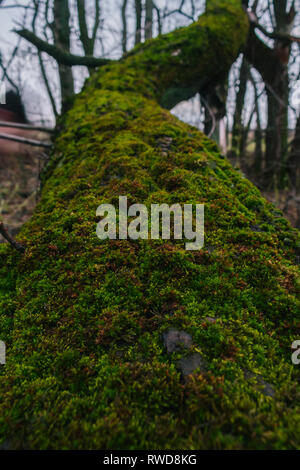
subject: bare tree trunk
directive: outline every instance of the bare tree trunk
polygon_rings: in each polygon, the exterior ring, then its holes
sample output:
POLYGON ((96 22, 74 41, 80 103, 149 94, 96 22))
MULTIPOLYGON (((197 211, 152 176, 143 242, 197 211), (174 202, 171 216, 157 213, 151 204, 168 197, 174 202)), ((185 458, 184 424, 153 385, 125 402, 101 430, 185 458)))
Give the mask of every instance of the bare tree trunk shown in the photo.
POLYGON ((268 111, 268 120, 266 132, 266 153, 265 157, 266 169, 266 184, 274 186, 276 184, 282 187, 284 183, 283 179, 286 171, 287 132, 288 120, 287 96, 288 90, 288 82, 287 73, 283 71, 281 65, 274 72, 276 79, 272 87, 267 87, 268 111))
POLYGON ((135 45, 140 44, 142 40, 142 11, 143 13, 142 4, 142 0, 135 0, 135 4, 136 22, 135 43, 135 45))
MULTIPOLYGON (((260 73, 265 81, 267 93, 268 107, 268 121, 266 133, 265 178, 265 186, 272 187, 278 186, 282 187, 286 184, 287 164, 288 120, 288 97, 289 93, 288 72, 288 66, 291 48, 289 41, 275 39, 273 48, 266 46, 256 35, 253 28, 247 44, 246 55, 249 60, 260 73)), ((279 34, 284 35, 289 34, 293 26, 295 17, 295 12, 293 4, 287 13, 287 0, 277 0, 269 4, 274 10, 273 28, 275 34, 279 34)))
POLYGON ((222 152, 225 156, 227 153, 227 126, 226 119, 224 118, 219 121, 219 144, 222 152))
POLYGON ((145 7, 145 39, 151 39, 153 35, 153 1, 151 0, 146 0, 145 7))
POLYGON ((239 82, 239 87, 236 99, 236 104, 232 132, 232 143, 231 156, 235 159, 236 163, 241 158, 241 154, 243 150, 244 146, 243 141, 243 122, 242 113, 243 113, 247 84, 249 76, 249 65, 245 57, 243 57, 240 71, 239 82))
MULTIPOLYGON (((54 96, 53 95, 47 74, 43 59, 42 53, 39 49, 38 52, 38 57, 41 73, 44 83, 50 102, 54 116, 55 116, 56 119, 58 115, 58 112, 54 96)), ((35 35, 36 33, 36 21, 38 16, 40 4, 38 0, 34 0, 33 2, 34 6, 34 13, 32 19, 32 31, 35 35)), ((48 17, 48 7, 46 9, 45 18, 45 22, 47 25, 48 17)), ((46 37, 46 27, 44 31, 46 37)))
POLYGON ((124 55, 127 51, 127 27, 126 10, 128 2, 128 0, 123 0, 123 2, 121 12, 123 29, 122 34, 122 49, 124 55))
POLYGON ((80 39, 86 56, 94 56, 94 51, 97 34, 100 22, 100 0, 95 0, 95 19, 91 36, 89 36, 88 29, 86 14, 85 4, 85 0, 77 0, 77 6, 79 25, 80 35, 80 39))
POLYGON ((263 159, 262 136, 262 132, 260 113, 259 105, 258 100, 258 95, 256 87, 255 90, 255 108, 256 118, 255 141, 255 152, 254 163, 253 167, 255 176, 260 176, 262 170, 263 164, 263 159))
POLYGON ((300 133, 300 113, 297 120, 297 121, 294 139, 292 145, 288 163, 288 170, 291 187, 296 190, 300 190, 300 133))
MULTIPOLYGON (((53 24, 53 28, 54 42, 57 47, 67 52, 70 52, 70 33, 71 35, 69 20, 70 22, 70 14, 68 0, 54 0, 53 8, 53 12, 55 20, 53 24)), ((71 67, 62 64, 58 64, 61 93, 62 111, 63 112, 68 108, 68 104, 74 93, 74 81, 71 67)))

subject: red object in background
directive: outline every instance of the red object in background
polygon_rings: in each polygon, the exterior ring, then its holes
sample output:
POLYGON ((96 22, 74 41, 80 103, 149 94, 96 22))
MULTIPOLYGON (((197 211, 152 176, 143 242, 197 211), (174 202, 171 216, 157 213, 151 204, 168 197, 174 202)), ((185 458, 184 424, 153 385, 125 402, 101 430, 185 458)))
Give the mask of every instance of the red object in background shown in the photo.
POLYGON ((15 112, 2 108, 0 108, 0 121, 11 122, 16 123, 21 122, 18 116, 15 112))

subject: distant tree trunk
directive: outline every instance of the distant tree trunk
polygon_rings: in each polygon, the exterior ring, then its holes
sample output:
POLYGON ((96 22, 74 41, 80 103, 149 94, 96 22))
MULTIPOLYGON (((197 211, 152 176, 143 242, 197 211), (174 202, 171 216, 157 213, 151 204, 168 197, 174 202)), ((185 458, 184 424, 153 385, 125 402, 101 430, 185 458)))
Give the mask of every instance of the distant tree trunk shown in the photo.
POLYGON ((142 0, 135 0, 135 6, 136 22, 135 41, 135 45, 140 44, 142 40, 142 14, 143 10, 142 5, 142 0))
MULTIPOLYGON (((287 164, 288 120, 288 97, 289 93, 288 70, 288 66, 291 49, 290 42, 281 40, 275 40, 273 48, 267 46, 255 35, 255 27, 252 27, 245 53, 247 58, 262 76, 266 86, 268 109, 268 120, 266 134, 266 144, 264 185, 267 187, 273 187, 277 186, 282 187, 286 184, 287 164)), ((281 34, 289 34, 294 24, 295 14, 293 3, 287 13, 287 8, 288 4, 287 0, 277 0, 271 3, 274 10, 274 33, 281 34)))
POLYGON ((122 32, 122 49, 124 55, 127 51, 127 23, 126 12, 128 1, 129 0, 123 0, 123 2, 121 12, 123 29, 122 32))
POLYGON ((287 70, 283 67, 281 63, 278 63, 278 68, 274 72, 274 81, 273 86, 267 86, 268 119, 266 133, 266 153, 265 157, 266 171, 266 183, 273 186, 277 179, 277 185, 282 187, 284 183, 284 177, 286 170, 287 133, 288 121, 288 109, 287 105, 288 95, 288 81, 287 70))
POLYGON ((263 164, 263 158, 262 135, 263 130, 262 132, 260 113, 257 92, 256 88, 255 91, 255 108, 256 118, 255 141, 255 150, 254 165, 253 165, 255 177, 260 176, 262 170, 263 164))
MULTIPOLYGON (((53 28, 54 42, 57 47, 65 51, 70 52, 70 36, 71 32, 69 23, 70 19, 70 14, 68 0, 54 0, 53 13, 55 20, 53 24, 53 28)), ((74 94, 74 81, 71 67, 62 64, 58 64, 61 93, 62 111, 63 112, 67 109, 70 99, 74 94)))
MULTIPOLYGON (((41 73, 44 83, 55 118, 57 118, 59 113, 58 112, 56 102, 52 92, 47 73, 43 58, 41 51, 38 50, 38 57, 41 73)), ((32 18, 32 25, 31 23, 33 33, 36 34, 36 23, 39 13, 40 2, 37 0, 33 0, 34 12, 32 18)), ((47 24, 48 21, 48 9, 46 9, 45 17, 46 21, 47 24)))
POLYGON ((153 1, 151 0, 146 0, 145 7, 145 39, 151 39, 153 35, 153 1))
POLYGON ((291 147, 291 151, 289 157, 288 167, 290 183, 293 189, 300 190, 300 113, 297 120, 294 140, 291 147))
POLYGON ((226 119, 224 118, 219 121, 219 145, 223 154, 226 155, 227 153, 227 126, 226 119))
POLYGON ((80 39, 86 56, 94 56, 94 51, 97 34, 100 22, 100 0, 95 0, 95 18, 91 35, 89 35, 88 28, 86 13, 85 2, 84 0, 77 0, 77 10, 79 23, 80 39))
MULTIPOLYGON (((288 133, 288 110, 289 90, 288 67, 289 59, 291 51, 291 46, 290 42, 276 40, 274 43, 274 51, 277 58, 277 66, 273 71, 274 82, 267 86, 268 108, 268 121, 266 139, 266 162, 267 174, 267 183, 272 183, 274 173, 279 187, 283 187, 286 183, 287 165, 288 133)), ((287 12, 288 0, 275 0, 273 4, 276 25, 274 29, 274 33, 289 34, 293 26, 295 15, 294 6, 292 5, 289 12, 287 12)))
POLYGON ((241 67, 240 69, 239 86, 238 92, 236 98, 236 103, 234 117, 232 132, 232 144, 231 155, 236 162, 239 160, 243 151, 244 144, 243 143, 243 118, 242 114, 243 112, 247 87, 247 83, 249 78, 249 65, 245 57, 243 57, 241 67))

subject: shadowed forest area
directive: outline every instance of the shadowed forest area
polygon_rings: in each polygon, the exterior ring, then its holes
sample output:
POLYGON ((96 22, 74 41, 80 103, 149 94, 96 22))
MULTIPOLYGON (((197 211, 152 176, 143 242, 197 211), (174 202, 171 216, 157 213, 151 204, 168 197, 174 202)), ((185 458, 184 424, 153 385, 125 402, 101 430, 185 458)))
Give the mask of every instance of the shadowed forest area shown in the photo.
POLYGON ((300 0, 31 0, 0 0, 0 78, 0 450, 184 449, 271 450, 300 449, 300 352, 300 53, 300 0), (158 211, 158 219, 152 218, 153 208, 158 211))

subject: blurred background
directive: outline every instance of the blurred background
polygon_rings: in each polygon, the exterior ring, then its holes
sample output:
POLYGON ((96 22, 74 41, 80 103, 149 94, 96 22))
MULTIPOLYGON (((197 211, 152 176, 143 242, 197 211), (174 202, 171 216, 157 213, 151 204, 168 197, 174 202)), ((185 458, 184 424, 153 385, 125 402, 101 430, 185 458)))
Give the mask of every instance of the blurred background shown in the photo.
MULTIPOLYGON (((1 96, 0 115, 0 133, 11 134, 22 138, 47 142, 58 117, 82 86, 94 69, 77 65, 71 66, 64 65, 46 51, 47 45, 51 45, 71 56, 92 56, 101 58, 118 59, 135 45, 195 21, 205 10, 206 0, 0 0, 0 74, 1 96), (12 129, 5 126, 5 122, 21 123, 24 127, 12 129)), ((196 95, 193 99, 179 104, 172 111, 176 116, 201 130, 218 142, 223 152, 240 171, 262 190, 264 195, 282 210, 294 226, 300 229, 300 0, 242 0, 251 24, 248 44, 233 65, 227 80, 216 89, 208 89, 205 96, 196 95)), ((0 217, 13 236, 32 213, 37 200, 40 173, 47 156, 45 149, 0 138, 0 217)))

